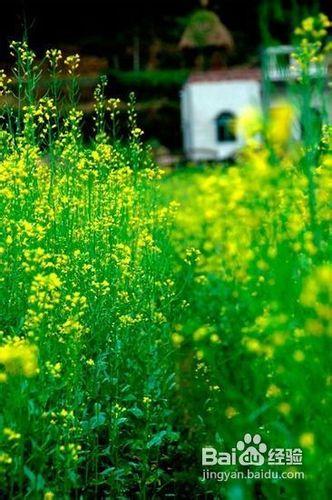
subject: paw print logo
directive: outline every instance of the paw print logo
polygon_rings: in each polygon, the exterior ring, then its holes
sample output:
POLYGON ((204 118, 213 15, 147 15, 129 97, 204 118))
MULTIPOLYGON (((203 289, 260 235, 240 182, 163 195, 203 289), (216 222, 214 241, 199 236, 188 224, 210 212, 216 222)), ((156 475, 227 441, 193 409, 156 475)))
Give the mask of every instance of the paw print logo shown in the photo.
POLYGON ((245 466, 252 465, 259 466, 263 465, 265 460, 263 455, 267 450, 267 446, 262 440, 261 436, 258 433, 253 436, 248 433, 244 435, 244 439, 237 442, 237 450, 242 452, 239 458, 239 463, 245 466))

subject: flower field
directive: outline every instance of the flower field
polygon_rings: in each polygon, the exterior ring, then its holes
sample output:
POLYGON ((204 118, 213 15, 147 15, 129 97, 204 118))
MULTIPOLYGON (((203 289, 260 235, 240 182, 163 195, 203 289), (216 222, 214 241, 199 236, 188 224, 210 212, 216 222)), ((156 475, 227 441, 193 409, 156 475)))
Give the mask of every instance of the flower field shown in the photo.
MULTIPOLYGON (((248 143, 234 167, 204 166, 162 171, 154 163, 137 124, 133 95, 127 107, 128 133, 118 139, 119 122, 123 119, 119 101, 105 97, 106 80, 102 79, 95 92, 94 139, 87 144, 82 135, 83 114, 77 105, 79 56, 67 57, 65 90, 58 84, 57 73, 62 57, 59 51, 48 51, 45 61, 49 72, 49 86, 42 96, 38 89, 39 70, 33 53, 25 43, 13 43, 15 85, 1 72, 0 91, 5 103, 1 110, 0 157, 0 498, 9 498, 179 498, 329 498, 331 457, 331 295, 332 271, 329 247, 332 151, 332 127, 324 124, 319 130, 306 126, 301 144, 291 138, 292 109, 286 106, 264 117, 250 111, 241 121, 248 143), (245 433, 258 433, 270 448, 302 449, 303 465, 285 464, 283 471, 303 470, 306 479, 257 479, 220 482, 202 480, 201 448, 207 446, 230 451, 245 433)), ((299 57, 305 72, 307 62, 322 49, 304 46, 299 57)), ((302 111, 310 113, 305 78, 302 111)), ((228 471, 244 470, 243 466, 232 464, 228 471)))

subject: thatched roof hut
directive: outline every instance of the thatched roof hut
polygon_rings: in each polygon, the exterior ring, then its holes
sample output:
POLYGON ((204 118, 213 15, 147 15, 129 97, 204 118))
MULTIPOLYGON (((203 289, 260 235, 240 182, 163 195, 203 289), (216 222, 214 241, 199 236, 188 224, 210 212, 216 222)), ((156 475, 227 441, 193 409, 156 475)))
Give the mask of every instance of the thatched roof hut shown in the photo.
POLYGON ((195 12, 191 17, 179 44, 180 49, 198 49, 208 47, 216 47, 224 49, 229 52, 233 50, 234 46, 234 41, 232 35, 216 14, 210 10, 202 9, 195 12))

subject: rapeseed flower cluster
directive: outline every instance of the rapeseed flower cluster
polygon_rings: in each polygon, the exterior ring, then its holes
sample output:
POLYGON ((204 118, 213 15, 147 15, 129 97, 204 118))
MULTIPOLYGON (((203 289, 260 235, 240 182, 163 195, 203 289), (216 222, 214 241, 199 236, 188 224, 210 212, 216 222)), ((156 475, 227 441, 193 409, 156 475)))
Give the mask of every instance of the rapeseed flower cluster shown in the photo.
POLYGON ((27 377, 31 377, 37 374, 38 372, 37 350, 36 346, 30 344, 22 340, 17 339, 0 346, 0 363, 4 368, 4 373, 2 373, 2 382, 6 380, 8 375, 12 375, 21 374, 27 377))
MULTIPOLYGON (((90 497, 156 497, 173 492, 174 480, 171 464, 174 455, 186 468, 199 454, 199 448, 213 442, 230 450, 245 432, 259 432, 271 447, 303 448, 308 496, 323 496, 329 477, 326 459, 332 445, 326 424, 330 414, 331 376, 328 343, 331 336, 331 269, 328 243, 330 218, 332 129, 326 124, 317 131, 318 143, 295 141, 291 132, 299 110, 282 101, 265 115, 250 108, 237 124, 247 142, 235 165, 225 168, 184 169, 164 175, 153 163, 137 121, 135 99, 131 95, 128 110, 129 131, 127 142, 116 138, 117 122, 125 103, 106 97, 106 80, 102 77, 95 92, 94 140, 88 145, 83 141, 82 124, 84 117, 77 100, 79 56, 68 56, 63 63, 68 74, 62 94, 69 100, 62 106, 56 81, 63 57, 58 49, 46 53, 51 88, 40 96, 37 60, 26 44, 13 44, 12 51, 17 57, 13 75, 22 89, 20 114, 9 113, 0 133, 0 210, 2 217, 0 232, 0 496, 17 495, 49 498, 90 497)), ((264 482, 259 485, 268 495, 292 497, 303 490, 287 481, 276 485, 264 482)), ((325 17, 318 21, 306 21, 300 29, 319 40, 328 28, 325 17)), ((258 485, 247 483, 240 495, 254 498, 258 485)), ((0 73, 0 92, 11 92, 11 83, 0 73)), ((235 490, 215 490, 214 496, 232 496, 235 490)), ((197 478, 195 466, 187 472, 197 478)))
MULTIPOLYGON (((102 78, 95 92, 95 140, 88 146, 83 143, 82 128, 83 114, 77 102, 79 55, 64 58, 59 50, 49 50, 46 55, 48 66, 40 66, 25 42, 11 44, 11 52, 17 58, 12 75, 21 92, 19 96, 4 72, 0 73, 0 94, 12 92, 12 99, 19 112, 9 111, 1 126, 0 179, 0 299, 1 303, 0 364, 0 496, 6 496, 13 490, 49 498, 65 497, 80 489, 84 482, 91 493, 102 469, 96 464, 105 460, 117 469, 129 454, 147 453, 147 439, 153 440, 155 433, 163 438, 150 446, 155 450, 177 437, 166 420, 167 400, 171 393, 171 384, 165 388, 165 380, 172 377, 172 367, 164 355, 172 346, 170 333, 173 310, 183 307, 177 296, 172 261, 175 257, 168 240, 176 209, 175 203, 161 205, 158 193, 161 176, 142 140, 142 131, 137 123, 133 95, 128 109, 130 126, 127 143, 119 142, 115 135, 121 101, 105 97, 106 79, 102 78), (43 94, 38 85, 43 70, 48 72, 51 87, 43 94), (123 434, 129 435, 129 451, 119 452, 123 434), (68 75, 59 91, 57 76, 65 71, 68 75), (92 455, 97 462, 90 469, 92 455)), ((147 459, 139 465, 140 474, 145 474, 147 459)), ((109 494, 117 496, 116 484, 109 494)), ((196 259, 194 250, 189 259, 196 259)), ((136 470, 135 457, 131 467, 136 470)))
MULTIPOLYGON (((331 211, 330 207, 332 172, 331 126, 311 123, 312 130, 302 142, 294 140, 293 127, 302 113, 295 105, 280 101, 265 114, 253 108, 247 110, 236 124, 246 143, 236 163, 226 169, 206 167, 203 173, 194 168, 169 177, 164 193, 167 200, 171 194, 180 207, 176 214, 173 235, 174 246, 179 256, 196 252, 199 257, 191 261, 190 276, 183 276, 185 292, 191 304, 173 326, 172 342, 178 353, 178 381, 181 391, 179 396, 183 419, 193 428, 198 427, 196 437, 201 444, 222 440, 224 449, 231 449, 243 429, 258 428, 270 444, 283 439, 294 449, 301 445, 306 462, 305 469, 325 478, 319 490, 324 498, 329 472, 326 466, 316 468, 315 461, 320 456, 326 456, 331 442, 326 437, 326 425, 331 405, 330 389, 331 380, 329 339, 331 335, 331 257, 329 247, 331 211), (210 397, 202 398, 202 386, 210 397)), ((273 495, 268 484, 264 482, 264 488, 273 495)), ((308 30, 312 22, 306 22, 304 28, 308 30)), ((325 17, 319 20, 328 27, 325 17)), ((292 492, 284 482, 285 491, 292 492)))

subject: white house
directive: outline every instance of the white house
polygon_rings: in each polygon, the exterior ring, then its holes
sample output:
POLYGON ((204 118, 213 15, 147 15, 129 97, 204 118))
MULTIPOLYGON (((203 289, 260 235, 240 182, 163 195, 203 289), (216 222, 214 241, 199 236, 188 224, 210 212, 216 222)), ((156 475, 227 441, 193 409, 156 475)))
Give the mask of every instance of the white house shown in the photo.
MULTIPOLYGON (((272 106, 285 99, 293 103, 299 109, 298 92, 292 92, 292 84, 297 81, 299 71, 292 57, 294 48, 290 46, 270 47, 264 52, 262 70, 255 68, 231 68, 197 73, 193 73, 186 82, 181 93, 181 113, 184 151, 187 158, 194 161, 203 160, 221 160, 232 158, 243 145, 243 139, 236 131, 232 124, 248 107, 262 108, 264 102, 272 106)), ((328 88, 327 81, 328 72, 327 65, 316 66, 314 63, 310 69, 310 76, 315 80, 321 79, 326 82, 324 95, 318 94, 313 99, 311 104, 314 112, 323 120, 324 115, 330 122, 332 118, 332 103, 331 92, 328 88)), ((294 125, 294 138, 299 138, 301 134, 300 118, 294 125)))
POLYGON ((181 110, 184 150, 187 157, 195 161, 200 160, 220 160, 232 157, 242 146, 242 138, 236 135, 231 123, 242 114, 244 110, 250 106, 261 106, 261 73, 260 69, 235 68, 194 74, 190 76, 182 90, 181 97, 181 110))

